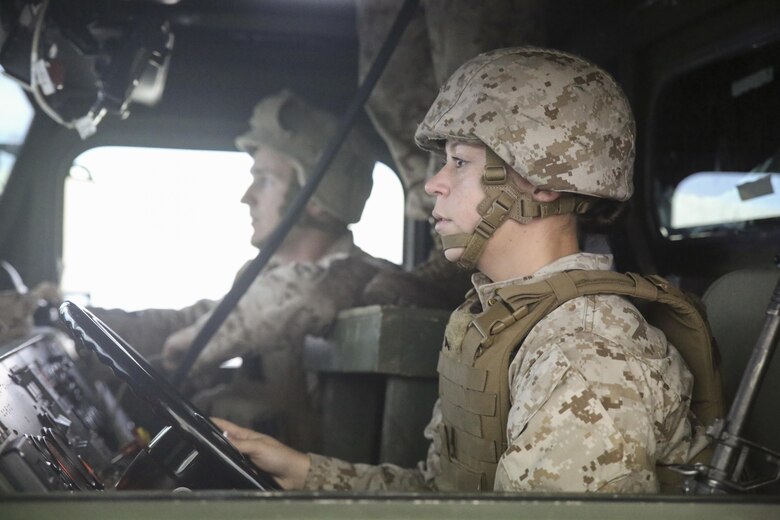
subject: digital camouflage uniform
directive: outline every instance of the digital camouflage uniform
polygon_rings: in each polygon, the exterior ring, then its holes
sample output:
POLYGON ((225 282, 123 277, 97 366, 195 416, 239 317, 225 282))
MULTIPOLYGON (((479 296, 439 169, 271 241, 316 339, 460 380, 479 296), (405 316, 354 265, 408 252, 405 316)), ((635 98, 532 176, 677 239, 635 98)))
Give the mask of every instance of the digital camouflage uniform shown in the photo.
MULTIPOLYGON (((431 443, 427 460, 412 471, 392 466, 355 465, 313 455, 305 486, 311 489, 430 489, 472 491, 477 489, 555 491, 650 492, 660 489, 655 465, 688 461, 691 438, 689 415, 693 379, 683 360, 661 331, 651 326, 627 299, 610 293, 573 297, 541 318, 523 339, 510 320, 521 323, 523 314, 508 313, 497 291, 523 299, 523 288, 533 292, 533 283, 567 270, 603 271, 611 269, 611 257, 579 253, 554 260, 530 276, 493 283, 479 272, 471 278, 476 289, 450 317, 439 362, 440 396, 425 434, 431 443), (496 477, 477 482, 471 476, 497 455, 496 477), (493 424, 506 432, 506 448, 498 455, 484 441, 494 440, 493 424), (502 407, 501 393, 508 392, 506 424, 492 408, 502 407), (496 383, 497 367, 506 367, 506 387, 496 383), (470 413, 487 407, 478 417, 470 413)), ((522 224, 553 215, 589 212, 600 198, 624 201, 631 197, 635 131, 633 116, 623 92, 604 70, 576 56, 555 50, 524 47, 489 51, 463 64, 442 87, 416 133, 415 140, 421 148, 441 154, 446 140, 485 144, 486 162, 481 180, 484 197, 476 209, 482 218, 473 231, 442 236, 444 248, 463 248, 458 264, 473 267, 497 228, 510 218, 522 224), (509 167, 537 189, 560 192, 556 199, 541 203, 511 181, 509 167)))
MULTIPOLYGON (((317 449, 318 437, 316 392, 302 367, 302 351, 306 335, 324 335, 340 310, 360 304, 364 287, 378 271, 390 268, 392 264, 374 259, 355 246, 347 225, 358 221, 371 190, 374 163, 359 132, 353 131, 348 136, 311 198, 337 222, 329 222, 328 232, 344 228, 341 235, 317 261, 281 263, 273 259, 254 281, 200 354, 185 383, 196 405, 206 414, 225 418, 243 426, 271 434, 299 449, 317 449), (217 369, 221 362, 237 356, 244 357, 240 370, 225 371, 217 369)), ((248 131, 236 139, 237 148, 253 155, 259 146, 273 149, 291 161, 297 176, 297 184, 291 184, 287 199, 296 194, 310 176, 330 137, 338 128, 338 119, 330 113, 311 106, 291 91, 283 90, 260 101, 253 110, 248 131)), ((149 358, 158 359, 164 344, 168 355, 174 346, 191 345, 216 303, 201 301, 180 311, 152 310, 134 312, 95 310, 95 314, 149 358)), ((301 228, 327 225, 304 213, 301 228)), ((282 205, 283 210, 291 201, 285 200, 282 205)))
MULTIPOLYGON (((423 0, 419 11, 409 24, 366 105, 367 111, 378 132, 385 140, 407 189, 407 213, 414 218, 425 219, 430 215, 431 201, 424 193, 423 185, 434 166, 428 154, 416 147, 412 135, 435 98, 438 88, 458 66, 480 53, 501 46, 544 43, 543 1, 534 0, 423 0)), ((398 13, 401 3, 397 0, 357 0, 357 28, 359 43, 359 72, 362 79, 367 73, 398 13)))
MULTIPOLYGON (((236 423, 278 435, 283 440, 302 449, 317 449, 317 433, 315 389, 300 364, 305 335, 324 335, 340 310, 358 305, 365 285, 385 265, 367 255, 353 244, 349 231, 319 260, 312 263, 271 264, 257 277, 198 358, 189 377, 191 390, 200 390, 192 400, 205 414, 226 418, 236 423), (217 368, 224 361, 237 356, 245 356, 241 369, 228 371, 217 368), (212 387, 219 378, 218 372, 233 374, 229 381, 212 387)), ((132 312, 115 309, 91 309, 95 314, 144 355, 153 360, 159 359, 165 340, 172 336, 184 336, 190 343, 207 319, 217 302, 204 300, 181 310, 154 309, 132 312)))
MULTIPOLYGON (((510 408, 506 430, 509 447, 500 458, 494 486, 496 491, 543 491, 654 492, 658 490, 655 465, 687 462, 691 438, 691 426, 688 416, 693 379, 679 354, 659 330, 649 325, 628 300, 612 294, 574 298, 545 317, 531 331, 509 366, 510 408)), ((442 450, 440 441, 441 415, 438 402, 424 436, 432 441, 426 461, 413 470, 387 465, 375 466, 352 464, 313 454, 306 489, 368 490, 412 490, 439 489, 442 450)), ((610 270, 611 256, 581 253, 559 259, 526 278, 494 283, 478 272, 473 278, 476 294, 474 307, 464 306, 452 314, 447 331, 447 341, 451 348, 459 348, 466 326, 498 288, 540 281, 556 272, 575 269, 610 270)))

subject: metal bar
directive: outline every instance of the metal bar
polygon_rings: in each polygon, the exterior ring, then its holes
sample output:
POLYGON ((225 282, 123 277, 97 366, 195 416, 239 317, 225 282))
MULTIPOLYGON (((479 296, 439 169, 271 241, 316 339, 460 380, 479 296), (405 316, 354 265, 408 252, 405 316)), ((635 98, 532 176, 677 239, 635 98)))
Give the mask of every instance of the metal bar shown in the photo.
POLYGON ((738 475, 730 475, 740 455, 741 443, 736 441, 740 436, 748 415, 755 400, 777 344, 780 333, 780 280, 778 280, 767 308, 765 321, 728 414, 717 434, 718 441, 711 460, 703 475, 698 476, 692 490, 697 494, 709 494, 722 491, 734 484, 738 484, 738 475))

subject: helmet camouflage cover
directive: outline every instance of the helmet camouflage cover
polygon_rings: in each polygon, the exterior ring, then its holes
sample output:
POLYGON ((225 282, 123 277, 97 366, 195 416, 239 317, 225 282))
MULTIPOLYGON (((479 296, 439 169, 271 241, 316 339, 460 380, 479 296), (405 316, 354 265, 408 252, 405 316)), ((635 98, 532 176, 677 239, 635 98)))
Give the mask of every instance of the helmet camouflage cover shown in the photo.
POLYGON ((417 129, 415 140, 421 148, 440 153, 445 140, 478 141, 486 145, 501 159, 538 189, 566 192, 624 201, 632 195, 635 124, 629 104, 623 92, 610 75, 595 65, 577 56, 555 50, 529 47, 517 47, 496 50, 481 54, 460 67, 442 87, 436 100, 417 129))
MULTIPOLYGON (((299 184, 303 185, 311 175, 316 164, 338 126, 338 119, 328 112, 309 106, 299 97, 289 91, 285 90, 259 101, 250 120, 250 130, 236 139, 237 148, 252 154, 258 146, 267 146, 288 156, 296 165, 299 184)), ((368 147, 362 142, 359 133, 353 130, 343 144, 317 189, 312 198, 330 214, 347 224, 357 222, 360 218, 367 199, 371 191, 374 160, 365 152, 368 147)))

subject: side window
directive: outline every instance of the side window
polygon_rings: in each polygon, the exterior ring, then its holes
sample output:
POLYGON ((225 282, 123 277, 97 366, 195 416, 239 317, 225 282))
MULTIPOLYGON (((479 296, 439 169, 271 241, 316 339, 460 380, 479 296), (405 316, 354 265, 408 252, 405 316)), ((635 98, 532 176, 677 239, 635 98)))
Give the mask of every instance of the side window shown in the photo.
MULTIPOLYGON (((258 253, 250 244, 251 226, 247 208, 239 202, 250 182, 251 157, 245 153, 235 152, 123 147, 102 147, 86 151, 75 159, 66 183, 62 288, 67 297, 96 306, 125 308, 129 310, 147 308, 180 308, 203 298, 219 299, 226 293, 241 266, 258 253)), ((361 221, 353 226, 356 243, 367 252, 400 263, 402 255, 403 193, 397 176, 388 168, 378 163, 374 175, 374 188, 361 221)))
POLYGON ((780 120, 777 116, 780 111, 780 41, 759 46, 685 72, 669 81, 659 93, 654 111, 657 116, 653 129, 650 159, 655 180, 655 201, 661 233, 672 240, 738 233, 744 234, 780 228, 780 120))
POLYGON ((179 308, 203 298, 215 299, 224 295, 241 265, 257 253, 249 243, 251 228, 246 208, 239 201, 250 181, 251 158, 246 153, 124 147, 102 147, 86 151, 75 159, 65 186, 62 289, 66 295, 96 306, 119 307, 130 310, 150 307, 179 308))
POLYGON ((34 114, 33 108, 25 96, 21 87, 14 81, 0 72, 0 194, 1 196, 16 158, 18 149, 24 141, 34 114))
MULTIPOLYGON (((698 172, 684 179, 674 191, 671 204, 671 228, 676 229, 688 229, 697 227, 735 224, 764 219, 780 217, 780 172, 762 174, 738 172, 698 172)), ((775 171, 780 170, 780 166, 775 171)))
POLYGON ((399 178, 395 172, 383 163, 377 162, 373 172, 373 186, 372 191, 368 199, 360 221, 350 226, 354 236, 355 244, 366 252, 376 257, 385 259, 400 265, 403 260, 404 203, 404 192, 399 178))

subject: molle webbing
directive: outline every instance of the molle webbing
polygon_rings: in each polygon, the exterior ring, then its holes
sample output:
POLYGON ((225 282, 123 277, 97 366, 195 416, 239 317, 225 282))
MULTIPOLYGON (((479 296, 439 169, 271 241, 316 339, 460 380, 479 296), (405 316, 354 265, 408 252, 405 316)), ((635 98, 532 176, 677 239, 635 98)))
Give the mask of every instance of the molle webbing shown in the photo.
MULTIPOLYGON (((694 376, 694 384, 691 409, 703 424, 708 425, 724 413, 719 374, 708 325, 692 301, 661 277, 585 270, 559 273, 539 282, 522 285, 514 285, 498 289, 485 310, 471 320, 460 344, 442 349, 439 359, 440 391, 443 420, 442 436, 443 460, 439 488, 467 491, 492 489, 498 459, 507 448, 506 429, 509 404, 508 366, 516 351, 534 326, 562 303, 581 296, 603 294, 616 294, 634 299, 648 323, 663 331, 671 344, 677 348, 694 376)), ((455 312, 464 312, 477 300, 475 295, 455 312)))

